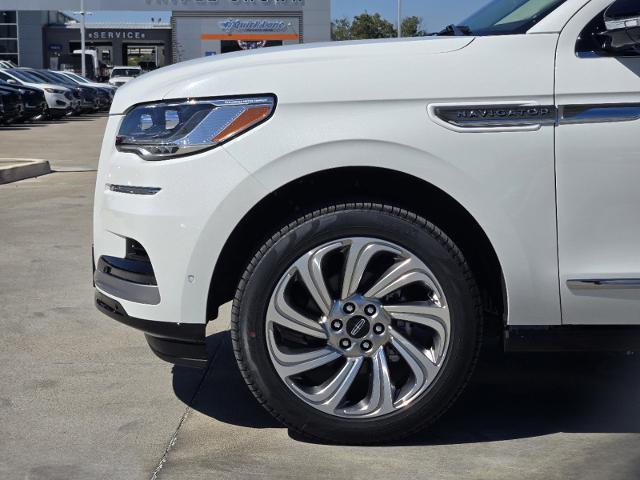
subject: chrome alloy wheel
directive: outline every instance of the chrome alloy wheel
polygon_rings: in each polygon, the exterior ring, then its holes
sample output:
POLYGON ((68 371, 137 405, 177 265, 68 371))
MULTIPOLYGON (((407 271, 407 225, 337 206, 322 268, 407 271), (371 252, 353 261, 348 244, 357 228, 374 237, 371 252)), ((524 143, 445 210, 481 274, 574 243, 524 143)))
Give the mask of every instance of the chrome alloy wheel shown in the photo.
POLYGON ((292 392, 309 405, 327 414, 349 418, 372 418, 395 412, 410 404, 432 385, 443 365, 451 334, 449 311, 443 290, 430 269, 416 255, 393 243, 373 238, 352 237, 334 241, 315 248, 296 260, 278 282, 270 299, 266 317, 267 349, 276 372, 292 392))

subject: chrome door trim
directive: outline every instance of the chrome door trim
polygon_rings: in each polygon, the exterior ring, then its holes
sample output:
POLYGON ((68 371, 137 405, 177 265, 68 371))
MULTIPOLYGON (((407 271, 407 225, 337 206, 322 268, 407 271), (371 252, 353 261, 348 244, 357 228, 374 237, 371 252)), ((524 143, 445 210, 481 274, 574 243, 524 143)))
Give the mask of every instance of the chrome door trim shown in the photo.
POLYGON ((574 124, 605 123, 624 122, 628 122, 640 120, 640 104, 589 104, 585 105, 567 105, 559 107, 559 125, 574 124))
POLYGON ((566 283, 568 288, 573 289, 640 289, 640 278, 607 278, 605 279, 569 279, 566 283))
POLYGON ((471 105, 434 105, 432 112, 438 119, 454 127, 462 129, 472 129, 518 127, 540 127, 544 125, 555 125, 557 120, 557 108, 553 106, 520 103, 515 104, 471 105))

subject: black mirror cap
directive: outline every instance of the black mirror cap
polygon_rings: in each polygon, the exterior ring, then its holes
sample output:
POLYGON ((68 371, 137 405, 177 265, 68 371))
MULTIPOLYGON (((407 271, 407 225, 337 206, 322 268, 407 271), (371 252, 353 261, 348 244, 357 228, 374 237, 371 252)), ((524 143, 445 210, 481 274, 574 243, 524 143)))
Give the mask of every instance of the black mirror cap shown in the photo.
POLYGON ((640 54, 640 2, 637 0, 618 0, 605 11, 604 18, 606 29, 602 34, 605 38, 604 49, 615 52, 627 52, 640 54))

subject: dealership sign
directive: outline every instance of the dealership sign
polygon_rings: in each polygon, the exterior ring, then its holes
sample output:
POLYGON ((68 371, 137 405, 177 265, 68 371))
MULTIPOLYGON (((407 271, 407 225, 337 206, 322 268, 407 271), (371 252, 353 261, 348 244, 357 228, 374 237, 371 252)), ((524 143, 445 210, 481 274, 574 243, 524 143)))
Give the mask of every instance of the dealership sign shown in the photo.
POLYGON ((263 32, 276 33, 285 32, 289 24, 283 21, 261 20, 246 20, 229 18, 229 19, 222 21, 218 23, 222 31, 226 33, 245 32, 263 32))
POLYGON ((145 32, 133 30, 96 30, 92 31, 90 29, 87 33, 87 38, 93 40, 111 40, 115 39, 134 40, 141 40, 146 38, 145 32))

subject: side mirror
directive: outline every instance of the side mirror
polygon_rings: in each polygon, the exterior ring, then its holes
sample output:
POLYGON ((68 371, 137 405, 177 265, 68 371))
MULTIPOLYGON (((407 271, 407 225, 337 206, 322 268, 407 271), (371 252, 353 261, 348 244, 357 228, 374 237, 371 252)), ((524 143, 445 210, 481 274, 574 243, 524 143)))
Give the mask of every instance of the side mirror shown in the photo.
POLYGON ((636 50, 636 53, 640 53, 640 3, 636 0, 619 0, 614 3, 605 11, 604 20, 606 29, 602 34, 604 38, 604 49, 616 53, 626 52, 636 50))
POLYGON ((7 79, 6 82, 10 84, 16 85, 19 83, 16 80, 12 79, 7 79))

